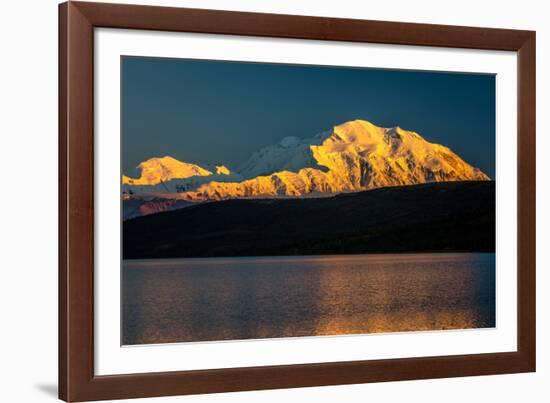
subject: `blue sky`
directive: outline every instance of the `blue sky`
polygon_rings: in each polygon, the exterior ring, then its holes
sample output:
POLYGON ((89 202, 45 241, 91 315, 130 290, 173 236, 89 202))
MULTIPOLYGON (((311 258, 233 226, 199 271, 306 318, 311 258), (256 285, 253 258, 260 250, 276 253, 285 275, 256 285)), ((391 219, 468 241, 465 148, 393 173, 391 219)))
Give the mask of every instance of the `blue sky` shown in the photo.
POLYGON ((276 143, 286 136, 309 137, 349 120, 364 119, 383 127, 397 126, 420 133, 428 140, 447 146, 468 162, 494 177, 495 167, 495 75, 490 75, 340 67, 334 67, 130 57, 122 57, 122 168, 124 173, 131 176, 136 174, 135 167, 142 161, 152 157, 168 155, 184 161, 200 164, 224 164, 234 170, 260 147, 276 143))

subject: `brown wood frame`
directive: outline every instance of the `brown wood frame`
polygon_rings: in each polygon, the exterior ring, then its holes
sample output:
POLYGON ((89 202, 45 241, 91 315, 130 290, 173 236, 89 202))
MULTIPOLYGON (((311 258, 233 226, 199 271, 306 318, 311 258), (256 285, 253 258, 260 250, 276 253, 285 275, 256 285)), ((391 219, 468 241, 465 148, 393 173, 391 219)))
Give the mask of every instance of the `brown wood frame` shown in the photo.
POLYGON ((535 371, 535 45, 535 32, 526 31, 388 22, 144 6, 69 2, 59 5, 59 398, 71 402, 90 400, 113 399, 344 384, 526 372, 535 371), (103 376, 94 376, 94 304, 93 293, 94 209, 93 84, 94 43, 93 32, 95 27, 102 27, 308 39, 516 51, 518 55, 518 332, 518 352, 327 363, 103 376))

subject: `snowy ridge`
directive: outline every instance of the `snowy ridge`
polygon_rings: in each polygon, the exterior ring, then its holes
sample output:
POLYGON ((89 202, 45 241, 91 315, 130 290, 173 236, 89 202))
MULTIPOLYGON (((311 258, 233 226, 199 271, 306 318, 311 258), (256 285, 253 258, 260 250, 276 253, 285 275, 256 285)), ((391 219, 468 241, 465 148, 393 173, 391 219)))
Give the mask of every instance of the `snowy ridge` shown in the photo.
POLYGON ((326 131, 311 138, 302 139, 295 137, 285 137, 277 144, 266 147, 254 153, 249 160, 239 167, 238 172, 243 178, 248 179, 281 171, 292 171, 296 172, 302 168, 311 167, 321 168, 315 160, 311 148, 312 145, 320 145, 331 133, 326 131))
POLYGON ((196 176, 205 176, 212 175, 212 172, 197 165, 179 161, 169 156, 159 158, 152 158, 139 164, 138 169, 140 172, 140 177, 135 179, 123 175, 123 184, 132 185, 155 185, 167 180, 186 178, 196 176))
POLYGON ((445 146, 428 142, 417 133, 399 128, 382 128, 363 120, 354 120, 335 127, 332 132, 314 137, 314 141, 303 141, 293 140, 290 146, 269 147, 256 154, 245 164, 243 178, 257 172, 265 172, 268 167, 284 168, 268 174, 256 176, 241 182, 219 182, 213 181, 200 186, 196 191, 180 195, 189 200, 223 199, 228 198, 297 196, 358 191, 388 186, 395 186, 446 181, 491 180, 485 173, 467 163, 445 146))
POLYGON ((136 190, 140 192, 174 192, 174 198, 192 201, 217 200, 230 198, 318 196, 344 192, 352 192, 382 187, 448 181, 491 180, 485 173, 467 163, 445 146, 428 142, 417 133, 396 127, 382 128, 364 120, 354 120, 334 127, 332 131, 322 133, 310 138, 285 137, 279 144, 266 147, 256 152, 239 168, 238 173, 225 174, 223 169, 213 168, 213 172, 193 164, 183 163, 169 157, 149 160, 141 164, 142 176, 133 182, 123 178, 127 190, 136 190), (148 186, 140 189, 134 185, 143 184, 148 186))
POLYGON ((166 156, 161 158, 152 158, 139 164, 138 167, 140 174, 140 178, 133 178, 123 175, 122 180, 123 190, 124 194, 147 193, 153 194, 160 193, 180 192, 195 189, 199 186, 212 180, 222 181, 226 180, 231 181, 241 180, 242 176, 234 174, 224 165, 219 165, 203 167, 194 164, 182 162, 170 156, 166 156))

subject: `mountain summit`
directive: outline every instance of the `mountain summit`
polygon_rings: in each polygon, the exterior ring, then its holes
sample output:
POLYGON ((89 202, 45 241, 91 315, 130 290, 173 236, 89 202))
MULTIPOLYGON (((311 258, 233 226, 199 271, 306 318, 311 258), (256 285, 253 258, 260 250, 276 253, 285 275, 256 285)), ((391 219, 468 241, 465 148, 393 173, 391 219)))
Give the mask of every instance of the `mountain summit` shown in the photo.
POLYGON ((417 133, 396 127, 382 128, 364 120, 354 120, 334 127, 332 131, 321 134, 309 139, 286 138, 277 145, 267 147, 254 154, 243 166, 239 172, 246 180, 235 182, 212 181, 201 185, 194 191, 184 193, 179 196, 189 200, 316 195, 364 190, 376 188, 435 182, 481 180, 491 180, 486 174, 465 162, 447 147, 429 142, 417 133))
POLYGON ((161 158, 152 158, 139 164, 138 169, 140 172, 140 177, 136 179, 123 175, 122 185, 145 186, 153 186, 158 184, 176 179, 185 179, 200 176, 198 177, 214 175, 213 170, 218 175, 230 175, 229 169, 221 164, 213 167, 212 171, 191 163, 182 162, 170 156, 166 156, 161 158))
POLYGON ((213 173, 197 165, 183 162, 169 156, 159 158, 152 158, 139 164, 138 168, 140 171, 140 177, 135 179, 123 175, 123 184, 130 185, 156 185, 164 181, 168 181, 172 179, 188 178, 195 176, 207 176, 213 173))

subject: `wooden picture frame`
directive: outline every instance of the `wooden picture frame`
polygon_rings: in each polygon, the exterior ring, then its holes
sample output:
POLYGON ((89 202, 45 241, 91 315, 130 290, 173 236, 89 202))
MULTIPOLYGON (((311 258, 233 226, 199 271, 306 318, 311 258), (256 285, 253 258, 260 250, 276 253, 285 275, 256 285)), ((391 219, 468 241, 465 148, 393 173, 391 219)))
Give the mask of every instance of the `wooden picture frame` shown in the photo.
POLYGON ((528 372, 535 370, 535 32, 527 31, 343 19, 191 9, 72 2, 59 5, 59 398, 68 401, 99 400, 314 386, 528 372), (94 189, 94 29, 99 27, 239 35, 334 41, 347 41, 386 44, 515 51, 518 57, 518 121, 517 134, 518 156, 518 268, 517 352, 308 364, 102 376, 94 375, 94 189))

